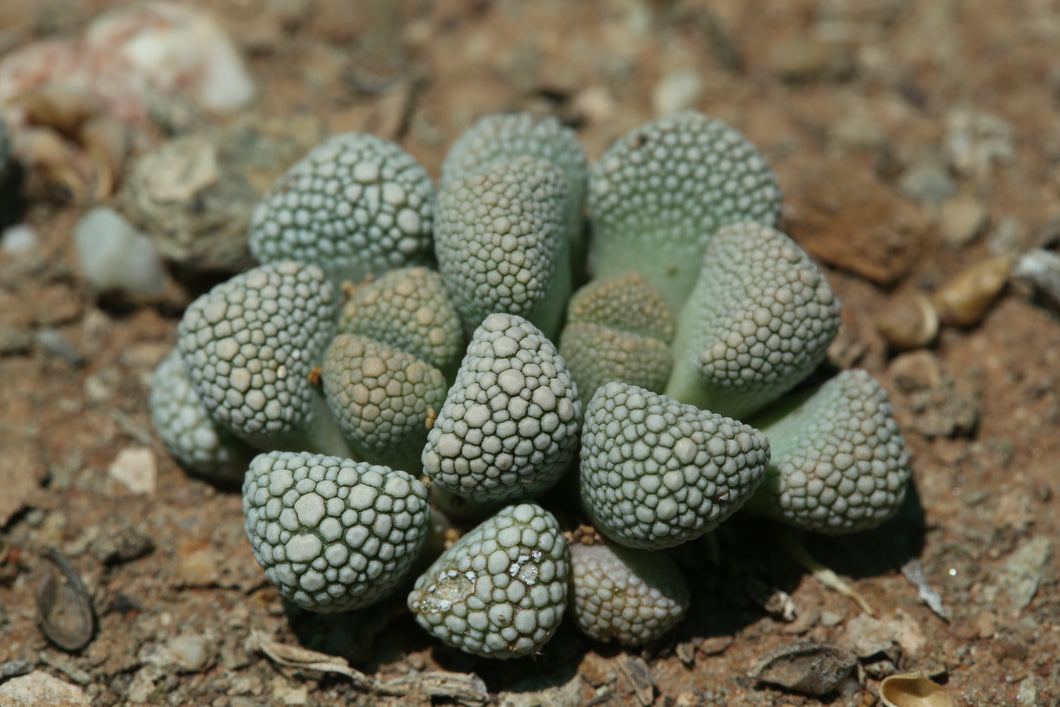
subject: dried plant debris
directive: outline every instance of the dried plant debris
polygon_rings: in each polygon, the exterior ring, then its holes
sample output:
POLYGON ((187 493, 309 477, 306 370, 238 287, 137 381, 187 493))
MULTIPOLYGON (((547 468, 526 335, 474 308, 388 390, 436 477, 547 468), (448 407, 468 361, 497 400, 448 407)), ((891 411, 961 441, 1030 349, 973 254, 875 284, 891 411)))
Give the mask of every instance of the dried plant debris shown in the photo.
POLYGON ((880 686, 880 703, 886 707, 951 707, 955 704, 951 696, 939 685, 926 678, 922 672, 892 675, 884 679, 880 686))
POLYGON ((901 569, 903 576, 918 589, 918 599, 928 606, 934 613, 945 621, 949 621, 949 615, 938 592, 931 587, 923 573, 922 567, 918 559, 914 558, 903 565, 901 569))
POLYGON ((259 631, 251 631, 248 641, 249 648, 260 652, 278 666, 295 670, 304 670, 338 674, 349 678, 357 689, 373 695, 401 697, 421 695, 431 698, 449 699, 464 705, 482 705, 490 699, 485 683, 476 674, 464 674, 445 671, 430 671, 408 675, 384 682, 369 676, 350 666, 344 658, 326 654, 272 640, 259 631))
POLYGON ((43 556, 48 562, 45 573, 36 590, 36 600, 38 611, 38 623, 42 632, 49 641, 61 649, 73 652, 81 650, 92 640, 95 632, 95 616, 92 600, 79 575, 70 562, 54 548, 48 548, 43 556))
POLYGON ((750 677, 758 682, 803 694, 821 697, 837 691, 846 680, 850 679, 857 663, 856 657, 844 649, 830 644, 796 643, 773 651, 760 658, 750 672, 750 677))

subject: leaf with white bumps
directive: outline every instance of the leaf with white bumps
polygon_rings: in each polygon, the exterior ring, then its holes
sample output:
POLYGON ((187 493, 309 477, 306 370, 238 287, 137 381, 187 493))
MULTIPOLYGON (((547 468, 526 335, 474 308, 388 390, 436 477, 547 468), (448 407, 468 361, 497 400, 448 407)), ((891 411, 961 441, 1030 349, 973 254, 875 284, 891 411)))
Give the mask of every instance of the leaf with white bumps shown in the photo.
POLYGON ((886 390, 865 370, 853 369, 842 372, 819 387, 783 403, 779 411, 770 411, 761 422, 762 428, 770 440, 773 456, 763 484, 747 506, 748 510, 778 519, 800 528, 828 533, 848 533, 875 527, 893 515, 902 504, 911 475, 908 456, 886 390))
POLYGON ((748 222, 728 225, 717 232, 706 247, 701 272, 690 299, 679 317, 677 336, 673 348, 676 362, 666 389, 667 395, 696 406, 742 419, 782 395, 806 377, 822 361, 840 326, 840 304, 826 278, 806 252, 786 235, 769 226, 748 222))
POLYGON ((522 317, 506 314, 491 314, 474 333, 454 382, 431 430, 422 454, 423 469, 433 481, 452 493, 476 501, 514 500, 544 491, 558 481, 577 451, 581 407, 573 379, 555 347, 539 330, 522 317))
POLYGON ((431 261, 431 239, 435 194, 432 180, 420 164, 395 143, 368 134, 346 133, 334 136, 312 150, 277 181, 254 209, 250 227, 250 249, 261 263, 293 260, 322 267, 333 281, 361 281, 366 275, 431 261))
POLYGON ((588 204, 592 228, 591 253, 595 260, 595 277, 604 277, 633 268, 643 273, 678 312, 684 303, 699 273, 703 250, 716 230, 725 224, 746 221, 775 224, 780 214, 781 197, 775 174, 756 146, 734 128, 690 109, 636 127, 607 150, 590 173, 588 204))
POLYGON ((309 380, 333 336, 336 310, 333 287, 319 268, 289 261, 260 266, 221 283, 194 301, 185 311, 178 329, 178 343, 191 383, 214 421, 261 450, 290 448, 345 454, 349 452, 319 390, 309 380))
POLYGON ((420 455, 427 436, 427 421, 443 404, 447 388, 442 372, 413 355, 366 337, 341 334, 336 336, 325 355, 322 371, 322 382, 328 406, 357 455, 367 461, 418 472, 420 455))
POLYGON ((408 605, 420 626, 444 642, 469 653, 494 658, 510 658, 538 652, 552 636, 562 619, 566 606, 570 568, 567 544, 555 518, 537 504, 524 503, 507 507, 469 532, 438 558, 418 580, 408 598, 408 605))
POLYGON ((569 188, 561 171, 546 160, 524 157, 488 164, 445 185, 439 193, 435 242, 438 265, 466 328, 474 329, 488 314, 502 312, 523 316, 551 336, 557 333, 571 287, 570 240, 566 230, 569 188))
POLYGON ((690 603, 690 592, 686 581, 677 565, 664 553, 641 550, 603 543, 589 545, 575 544, 570 546, 573 590, 571 614, 579 628, 590 637, 604 642, 614 640, 626 646, 639 646, 659 638, 683 619, 690 603))
POLYGON ((255 556, 270 581, 278 587, 282 595, 305 609, 323 612, 343 611, 367 606, 393 592, 411 569, 430 526, 429 493, 419 480, 402 471, 331 456, 284 452, 272 452, 256 456, 248 469, 243 485, 243 504, 246 532, 255 556))
POLYGON ((247 465, 254 454, 254 450, 214 421, 194 390, 183 365, 182 357, 177 349, 173 349, 159 364, 153 376, 149 402, 153 425, 167 448, 180 464, 211 480, 224 483, 241 482, 247 465))
POLYGON ((675 546, 700 536, 717 526, 747 501, 764 476, 770 453, 765 435, 748 425, 677 401, 628 384, 613 382, 599 388, 587 408, 583 427, 580 472, 582 501, 598 529, 612 540, 628 547, 655 549, 675 546))

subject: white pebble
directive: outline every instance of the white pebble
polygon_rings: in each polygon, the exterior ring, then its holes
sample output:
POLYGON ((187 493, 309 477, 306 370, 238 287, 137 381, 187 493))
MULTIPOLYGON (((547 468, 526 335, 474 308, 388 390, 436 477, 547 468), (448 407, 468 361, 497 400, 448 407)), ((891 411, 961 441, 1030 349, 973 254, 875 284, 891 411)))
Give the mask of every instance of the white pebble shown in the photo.
POLYGON ((26 224, 15 224, 3 230, 0 234, 0 248, 6 255, 17 256, 29 252, 36 247, 38 238, 34 229, 26 224))
POLYGON ((108 470, 108 475, 122 484, 135 494, 148 495, 154 492, 156 487, 157 467, 154 453, 148 447, 130 447, 120 451, 108 470))
POLYGON ((75 243, 82 270, 90 287, 97 292, 115 291, 136 296, 156 296, 163 291, 165 274, 161 258, 155 246, 148 237, 134 228, 128 221, 112 208, 101 206, 92 209, 84 215, 75 228, 75 243))

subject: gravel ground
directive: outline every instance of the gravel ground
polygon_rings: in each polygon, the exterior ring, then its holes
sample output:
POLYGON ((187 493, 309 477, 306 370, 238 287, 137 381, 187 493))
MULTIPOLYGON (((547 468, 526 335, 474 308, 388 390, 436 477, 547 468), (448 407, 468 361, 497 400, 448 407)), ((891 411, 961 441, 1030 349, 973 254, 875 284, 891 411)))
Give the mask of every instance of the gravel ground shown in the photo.
MULTIPOLYGON (((144 216, 161 244, 174 220, 239 222, 255 194, 323 134, 358 129, 397 140, 436 177, 446 146, 478 115, 499 110, 546 109, 574 127, 593 159, 628 129, 674 108, 692 106, 731 123, 757 143, 773 164, 785 195, 782 227, 820 260, 843 303, 844 328, 829 354, 835 365, 867 367, 889 390, 913 458, 915 490, 897 517, 875 531, 840 538, 804 537, 807 548, 866 597, 876 617, 818 583, 782 551, 776 528, 737 517, 707 540, 682 549, 677 559, 690 570, 694 609, 681 627, 646 649, 628 652, 583 638, 567 625, 537 657, 495 664, 435 644, 414 624, 399 597, 364 612, 324 619, 286 608, 256 564, 244 537, 239 493, 190 477, 172 460, 151 429, 146 400, 151 371, 172 346, 181 309, 218 274, 193 258, 174 270, 162 296, 147 302, 96 298, 81 272, 71 233, 88 202, 34 193, 23 216, 37 237, 28 251, 0 251, 0 486, 0 704, 18 704, 16 676, 32 675, 38 689, 64 690, 69 704, 280 705, 462 703, 533 704, 736 705, 873 705, 884 674, 924 669, 961 705, 1060 704, 1060 610, 1056 502, 1060 448, 1060 316, 1044 297, 1012 278, 995 298, 979 280, 952 280, 971 267, 1060 241, 1060 10, 1045 0, 912 3, 901 0, 798 0, 761 7, 736 0, 604 0, 593 2, 214 0, 209 8, 236 41, 259 88, 256 102, 236 116, 172 123, 222 153, 213 195, 178 213, 153 211, 127 185, 107 202, 144 216), (750 672, 762 656, 806 642, 840 646, 859 658, 855 679, 822 699, 760 684, 750 672), (35 594, 52 567, 48 547, 67 557, 93 601, 99 625, 87 646, 70 652, 47 642, 38 625, 35 594), (879 333, 879 323, 904 314, 916 296, 942 292, 964 307, 980 297, 991 304, 958 326, 945 321, 932 345, 900 353, 879 333), (941 619, 906 577, 919 569, 947 613, 941 619), (297 646, 345 659, 324 664, 291 651, 297 646)), ((114 1, 6 0, 0 53, 46 35, 74 31, 114 1)), ((232 227, 216 244, 212 266, 239 267, 242 230, 232 227)), ((162 131, 140 130, 135 150, 156 150, 162 131)))

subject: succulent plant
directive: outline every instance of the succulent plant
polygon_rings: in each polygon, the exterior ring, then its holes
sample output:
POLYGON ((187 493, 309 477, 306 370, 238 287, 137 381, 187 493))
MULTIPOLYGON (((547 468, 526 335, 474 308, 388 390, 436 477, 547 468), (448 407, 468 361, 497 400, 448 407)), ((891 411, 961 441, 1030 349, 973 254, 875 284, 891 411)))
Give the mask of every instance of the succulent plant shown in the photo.
POLYGON ((178 350, 157 371, 150 401, 157 429, 179 462, 207 474, 236 476, 253 448, 264 450, 244 470, 245 527, 256 557, 283 596, 310 610, 336 612, 376 602, 434 559, 407 598, 418 623, 451 646, 477 655, 505 658, 536 653, 553 634, 569 604, 576 623, 591 637, 635 646, 656 639, 681 619, 690 595, 680 573, 660 550, 699 538, 741 508, 812 530, 834 533, 870 528, 895 512, 910 477, 908 458, 883 389, 864 371, 846 371, 818 388, 790 393, 819 365, 839 323, 839 304, 823 275, 795 242, 774 228, 781 201, 775 178, 759 151, 734 129, 697 113, 685 112, 644 125, 618 141, 593 168, 588 187, 594 278, 571 296, 572 283, 583 279, 578 254, 586 171, 584 152, 559 121, 519 115, 486 118, 472 126, 446 158, 438 200, 422 169, 395 145, 368 136, 342 135, 316 149, 279 181, 257 209, 251 243, 264 264, 217 286, 190 305, 178 329, 178 350), (607 542, 569 550, 550 504, 562 506, 564 521, 591 521, 607 542), (482 522, 443 552, 442 539, 457 531, 445 519, 482 522))
POLYGON ((455 380, 431 429, 422 454, 422 467, 432 481, 451 493, 475 501, 511 501, 539 493, 554 485, 576 454, 581 411, 575 384, 555 347, 537 328, 518 315, 492 314, 475 331, 455 380))
POLYGON ((736 417, 749 415, 797 385, 821 362, 840 325, 840 304, 826 279, 809 257, 791 238, 768 226, 749 222, 727 225, 716 232, 706 247, 701 273, 689 301, 679 318, 674 349, 675 364, 665 394, 695 406, 736 417))
POLYGON ((355 455, 364 460, 410 471, 419 471, 420 452, 427 438, 427 420, 443 405, 448 385, 442 372, 413 355, 363 336, 340 334, 333 340, 324 357, 322 379, 326 400, 355 455))
POLYGON ((248 463, 256 453, 251 447, 215 422, 195 391, 187 374, 179 350, 173 349, 158 365, 153 376, 149 402, 153 425, 166 447, 180 464, 207 478, 224 484, 241 482, 248 463))
POLYGON ((572 252, 577 263, 584 258, 583 220, 584 202, 589 170, 587 157, 573 130, 565 126, 553 116, 525 113, 507 113, 484 116, 477 120, 453 143, 442 165, 441 180, 443 186, 488 164, 518 157, 533 157, 546 160, 561 170, 568 184, 568 232, 572 239, 572 252))
POLYGON ((451 376, 463 356, 465 342, 460 317, 449 297, 440 274, 425 267, 419 266, 392 270, 353 289, 342 308, 339 323, 339 332, 362 335, 411 354, 451 376))
POLYGON ((575 543, 570 546, 572 585, 571 615, 579 629, 592 638, 605 642, 613 640, 627 646, 640 646, 657 639, 678 624, 684 617, 690 602, 690 593, 686 580, 677 565, 665 554, 604 543, 590 544, 575 543))
POLYGON ((195 300, 185 311, 178 329, 178 345, 192 385, 214 421, 259 449, 307 450, 348 456, 349 451, 318 387, 310 379, 335 331, 336 306, 333 287, 319 268, 288 261, 260 266, 220 284, 195 300))
POLYGON ((325 455, 285 452, 269 452, 256 456, 247 470, 243 488, 243 507, 246 518, 245 529, 256 559, 284 597, 305 609, 324 612, 344 611, 373 604, 395 590, 411 569, 430 526, 428 491, 418 479, 400 470, 325 455))
POLYGON ((738 510, 750 497, 764 476, 771 452, 765 435, 748 425, 625 383, 611 382, 598 389, 586 410, 582 438, 580 473, 583 504, 598 529, 609 538, 628 547, 654 549, 676 546, 705 534, 738 510))
POLYGON ((567 545, 556 519, 542 507, 532 502, 507 507, 469 532, 440 556, 426 572, 418 578, 408 597, 408 606, 421 626, 444 642, 466 652, 493 658, 510 658, 538 652, 551 637, 560 623, 566 607, 570 567, 567 545))
POLYGON ((567 322, 559 339, 559 350, 566 362, 577 385, 582 406, 586 406, 598 387, 610 381, 627 382, 655 392, 662 391, 670 374, 672 363, 670 344, 673 338, 675 323, 670 307, 657 291, 639 272, 631 270, 606 278, 592 281, 573 294, 568 307, 567 322))
POLYGON ((908 455, 887 395, 881 385, 865 370, 852 369, 843 372, 811 391, 799 394, 756 421, 771 441, 772 456, 764 482, 747 506, 748 510, 775 518, 800 528, 827 533, 846 533, 875 527, 893 515, 902 504, 911 474, 908 455))
POLYGON ((590 255, 595 277, 601 278, 630 269, 639 270, 658 289, 677 312, 684 304, 697 277, 704 249, 718 227, 739 221, 756 221, 773 226, 779 217, 781 196, 774 173, 758 149, 740 133, 724 123, 694 111, 682 111, 635 128, 607 150, 590 172, 588 203, 592 237, 590 255))
POLYGON ((489 313, 500 312, 524 316, 551 337, 558 331, 571 288, 570 235, 566 218, 571 190, 560 169, 544 159, 520 157, 491 163, 444 184, 438 196, 435 247, 439 268, 467 329, 474 329, 489 313))
POLYGON ((261 263, 292 260, 321 267, 333 281, 360 281, 370 274, 430 261, 435 192, 433 184, 425 170, 397 144, 364 133, 337 134, 312 150, 277 181, 253 211, 250 229, 250 250, 261 263))

